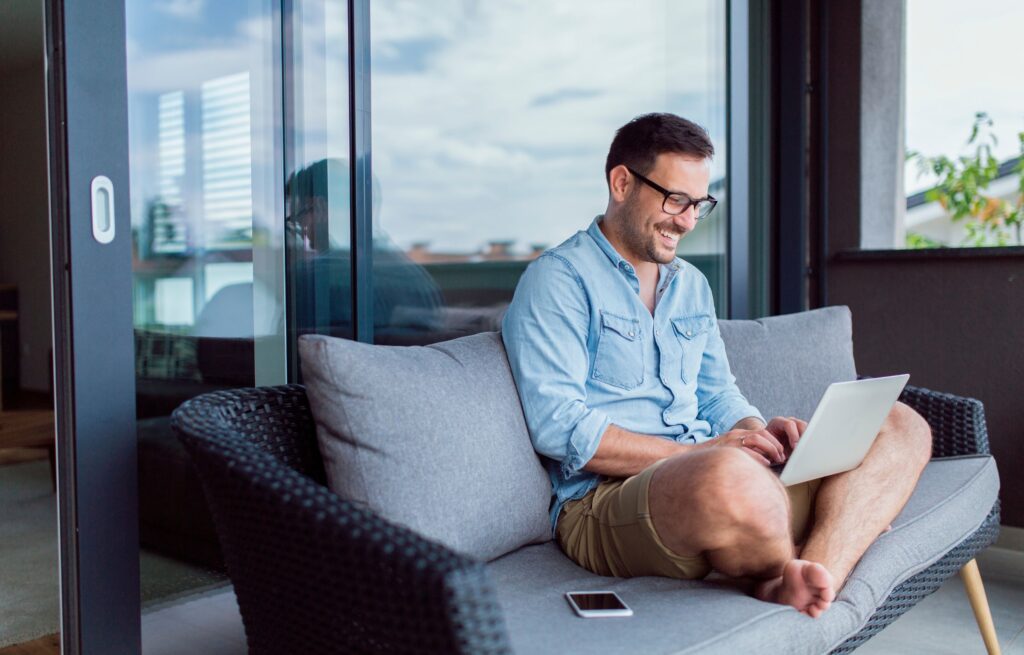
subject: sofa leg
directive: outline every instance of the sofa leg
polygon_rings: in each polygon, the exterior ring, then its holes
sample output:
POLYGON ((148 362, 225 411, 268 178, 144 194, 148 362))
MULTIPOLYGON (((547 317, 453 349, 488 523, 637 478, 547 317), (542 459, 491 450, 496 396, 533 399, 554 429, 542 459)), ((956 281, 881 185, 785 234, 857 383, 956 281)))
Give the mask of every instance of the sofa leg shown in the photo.
POLYGON ((1000 655, 1000 650, 990 610, 979 569, 976 560, 972 559, 961 569, 960 574, 965 586, 969 601, 973 611, 986 648, 989 655, 1000 655))

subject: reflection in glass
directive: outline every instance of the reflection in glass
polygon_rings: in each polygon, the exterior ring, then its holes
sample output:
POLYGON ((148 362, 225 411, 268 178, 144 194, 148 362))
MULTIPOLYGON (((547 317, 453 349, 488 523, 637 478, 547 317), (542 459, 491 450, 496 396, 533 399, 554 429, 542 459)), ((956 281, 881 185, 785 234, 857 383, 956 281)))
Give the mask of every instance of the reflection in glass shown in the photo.
POLYGON ((220 550, 197 478, 169 423, 168 414, 184 400, 218 388, 285 382, 282 287, 281 188, 282 171, 274 144, 280 141, 280 91, 275 91, 280 74, 280 26, 275 26, 276 4, 268 0, 231 0, 215 2, 149 2, 133 0, 126 3, 127 32, 134 315, 136 355, 142 596, 144 606, 226 583, 220 550))
MULTIPOLYGON (((586 226, 606 205, 604 159, 615 130, 634 116, 653 111, 671 111, 706 126, 716 146, 710 194, 724 202, 679 245, 680 254, 708 275, 720 311, 726 307, 725 252, 727 219, 725 2, 702 0, 687 3, 649 0, 636 3, 551 1, 483 3, 455 0, 421 3, 382 0, 373 3, 372 37, 373 168, 379 190, 374 199, 374 236, 392 256, 382 261, 375 242, 374 292, 389 295, 387 268, 398 259, 402 271, 414 264, 439 289, 444 305, 424 314, 432 323, 425 341, 496 328, 525 266, 540 253, 586 226)), ((400 324, 410 315, 403 309, 375 319, 377 342, 394 343, 394 333, 415 336, 400 324)))
MULTIPOLYGON (((288 52, 290 76, 286 77, 285 102, 288 130, 285 149, 287 175, 286 190, 286 225, 289 334, 291 341, 303 334, 315 333, 347 338, 354 337, 352 284, 350 150, 348 102, 348 57, 346 29, 347 4, 338 0, 327 2, 301 1, 293 3, 291 28, 295 46, 288 52)), ((375 331, 393 343, 421 343, 436 325, 436 313, 442 302, 437 283, 381 232, 375 217, 373 251, 375 291, 373 310, 375 331)), ((373 179, 374 211, 380 206, 381 191, 378 179, 373 179)))
MULTIPOLYGON (((284 148, 286 175, 285 187, 288 333, 291 344, 302 334, 317 333, 348 338, 353 336, 352 311, 349 148, 347 4, 341 0, 296 0, 292 5, 290 27, 293 45, 286 54, 288 75, 285 79, 285 123, 288 127, 284 148)), ((297 371, 297 354, 293 348, 290 368, 297 371)))

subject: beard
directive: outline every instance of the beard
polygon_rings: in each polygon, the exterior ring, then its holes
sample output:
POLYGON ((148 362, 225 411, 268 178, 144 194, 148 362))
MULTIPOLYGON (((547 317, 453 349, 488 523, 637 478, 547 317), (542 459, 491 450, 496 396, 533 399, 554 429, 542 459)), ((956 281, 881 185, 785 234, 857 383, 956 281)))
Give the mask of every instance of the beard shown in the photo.
MULTIPOLYGON (((621 228, 619 238, 630 252, 645 261, 661 264, 668 264, 672 262, 676 254, 674 250, 670 251, 659 245, 659 230, 663 230, 669 233, 675 233, 680 231, 671 220, 651 226, 643 214, 638 202, 634 199, 630 199, 623 208, 623 219, 620 223, 621 228)), ((685 231, 680 237, 685 236, 685 231)))

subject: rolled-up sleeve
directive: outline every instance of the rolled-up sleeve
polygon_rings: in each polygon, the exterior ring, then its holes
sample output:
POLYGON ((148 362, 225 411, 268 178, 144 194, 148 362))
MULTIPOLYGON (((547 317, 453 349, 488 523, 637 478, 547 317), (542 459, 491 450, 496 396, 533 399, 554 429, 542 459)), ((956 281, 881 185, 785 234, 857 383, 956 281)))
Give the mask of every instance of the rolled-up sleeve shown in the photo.
POLYGON ((720 434, 729 431, 738 422, 747 417, 755 417, 765 421, 759 410, 749 403, 739 390, 730 369, 723 340, 722 340, 717 319, 713 319, 709 330, 698 379, 697 391, 698 405, 698 418, 706 421, 710 424, 714 434, 720 434))
POLYGON ((590 305, 578 274, 569 262, 556 254, 548 253, 533 261, 519 281, 514 297, 502 324, 502 336, 522 404, 525 418, 535 450, 543 456, 559 462, 562 476, 567 480, 577 474, 593 456, 610 421, 606 413, 587 407, 586 381, 590 366, 587 341, 590 321, 590 305))

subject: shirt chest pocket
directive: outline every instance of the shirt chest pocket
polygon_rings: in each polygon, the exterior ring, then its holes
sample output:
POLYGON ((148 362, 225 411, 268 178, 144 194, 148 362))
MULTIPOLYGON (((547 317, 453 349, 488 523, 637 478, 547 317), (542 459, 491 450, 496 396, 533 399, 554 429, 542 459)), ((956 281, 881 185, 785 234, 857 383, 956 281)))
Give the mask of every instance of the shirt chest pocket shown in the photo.
POLYGON ((639 320, 601 311, 601 325, 592 373, 592 379, 614 386, 629 390, 637 387, 644 382, 644 373, 643 345, 639 320))
POLYGON ((712 325, 712 319, 708 314, 689 317, 672 319, 673 326, 682 351, 680 363, 681 377, 684 383, 689 384, 696 382, 700 369, 709 331, 712 325))

